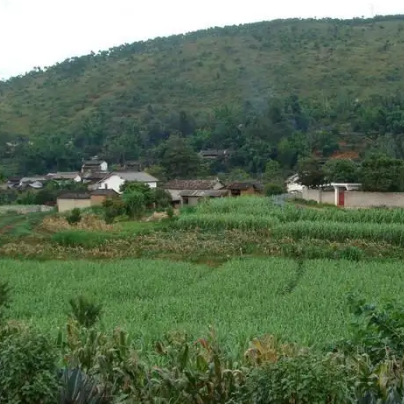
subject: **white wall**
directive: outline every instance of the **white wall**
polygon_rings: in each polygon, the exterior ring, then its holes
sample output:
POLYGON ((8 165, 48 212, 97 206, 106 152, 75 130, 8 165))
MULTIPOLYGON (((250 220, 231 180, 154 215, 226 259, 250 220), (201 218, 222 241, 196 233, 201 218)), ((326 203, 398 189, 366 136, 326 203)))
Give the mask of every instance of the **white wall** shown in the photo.
POLYGON ((345 192, 345 207, 380 207, 384 206, 389 207, 404 207, 404 193, 394 193, 368 192, 354 191, 345 192))
POLYGON ((323 191, 315 189, 309 189, 305 186, 302 191, 302 198, 306 200, 311 200, 315 201, 319 203, 335 204, 335 194, 334 190, 330 191, 323 191))
MULTIPOLYGON (((98 184, 98 189, 112 189, 117 192, 120 193, 120 188, 125 182, 124 178, 123 180, 119 175, 111 175, 111 176, 104 180, 98 184)), ((151 188, 156 188, 157 186, 157 182, 147 182, 146 184, 151 188)))

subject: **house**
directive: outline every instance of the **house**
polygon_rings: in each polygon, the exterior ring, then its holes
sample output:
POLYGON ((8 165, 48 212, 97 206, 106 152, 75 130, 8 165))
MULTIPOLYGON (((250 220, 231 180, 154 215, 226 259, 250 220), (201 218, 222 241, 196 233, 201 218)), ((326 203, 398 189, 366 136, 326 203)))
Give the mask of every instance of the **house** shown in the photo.
POLYGON ((164 187, 171 195, 173 205, 176 206, 187 205, 194 206, 198 204, 201 199, 224 197, 228 195, 228 191, 220 180, 216 179, 217 180, 173 180, 166 183, 164 187))
POLYGON ((33 188, 34 189, 41 189, 48 180, 46 176, 34 176, 32 177, 25 177, 21 178, 19 185, 20 190, 21 189, 25 189, 29 187, 33 188))
POLYGON ((101 172, 88 172, 81 174, 82 182, 87 185, 89 190, 93 190, 98 189, 98 183, 104 179, 109 175, 109 173, 101 172))
POLYGON ((88 208, 94 206, 101 206, 105 200, 115 198, 120 196, 113 190, 109 189, 104 190, 96 190, 91 192, 65 193, 58 196, 57 201, 58 212, 64 212, 69 211, 75 208, 83 209, 88 208))
POLYGON ((108 170, 108 164, 107 162, 103 160, 93 159, 94 160, 89 160, 84 162, 82 166, 81 171, 82 173, 89 172, 107 172, 108 170))
POLYGON ((112 189, 98 189, 94 191, 93 190, 90 194, 91 198, 91 206, 98 206, 104 204, 102 203, 108 199, 111 199, 119 197, 118 193, 112 189))
POLYGON ((72 210, 76 208, 81 209, 88 208, 92 206, 91 196, 90 193, 67 193, 57 196, 57 204, 58 212, 64 212, 72 210))
POLYGON ((156 178, 145 172, 129 171, 117 171, 109 174, 99 181, 96 185, 96 189, 111 189, 120 194, 120 189, 122 185, 126 182, 138 182, 146 184, 151 188, 156 188, 159 180, 156 178))
POLYGON ((295 193, 302 192, 304 187, 303 185, 299 183, 299 178, 298 174, 295 174, 286 179, 286 184, 287 192, 290 193, 295 193))
POLYGON ((54 181, 58 183, 70 182, 72 181, 77 182, 81 182, 82 178, 78 172, 57 172, 55 173, 48 173, 46 177, 47 177, 48 180, 54 181))
POLYGON ((250 181, 246 181, 248 182, 234 182, 230 184, 226 187, 229 191, 231 196, 234 197, 248 195, 261 195, 263 191, 263 187, 261 183, 250 181))
POLYGON ((23 179, 20 177, 9 177, 7 180, 7 187, 10 189, 15 189, 19 187, 21 179, 23 179))

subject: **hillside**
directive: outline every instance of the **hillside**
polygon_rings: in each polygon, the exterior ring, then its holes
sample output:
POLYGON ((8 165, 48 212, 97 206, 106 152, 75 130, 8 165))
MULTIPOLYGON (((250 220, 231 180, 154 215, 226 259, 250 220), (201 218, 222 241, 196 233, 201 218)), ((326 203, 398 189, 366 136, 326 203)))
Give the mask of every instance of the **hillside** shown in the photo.
MULTIPOLYGON (((24 76, 0 83, 0 169, 6 173, 37 172, 55 169, 73 169, 79 165, 80 159, 99 154, 113 161, 140 158, 151 164, 161 164, 166 139, 175 132, 186 139, 195 152, 203 148, 227 148, 244 151, 233 159, 229 167, 215 167, 213 172, 238 167, 253 173, 261 172, 268 158, 276 158, 285 169, 293 168, 298 154, 327 149, 325 154, 334 152, 343 141, 356 147, 367 137, 381 134, 396 135, 403 131, 402 99, 394 96, 404 90, 404 16, 388 16, 367 20, 284 20, 213 29, 126 45, 96 54, 70 59, 44 70, 37 69, 24 76), (395 113, 394 117, 380 116, 380 109, 391 110, 393 104, 395 113)), ((397 145, 384 142, 385 150, 400 149, 397 145)))

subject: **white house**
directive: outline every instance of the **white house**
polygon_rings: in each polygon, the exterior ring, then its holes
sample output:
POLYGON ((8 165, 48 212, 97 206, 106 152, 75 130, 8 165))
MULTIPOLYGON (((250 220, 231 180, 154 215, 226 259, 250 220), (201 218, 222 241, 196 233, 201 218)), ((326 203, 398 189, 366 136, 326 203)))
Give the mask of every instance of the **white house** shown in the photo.
POLYGON ((303 185, 299 183, 299 178, 298 174, 294 174, 286 180, 286 182, 287 192, 290 193, 302 192, 304 187, 303 185))
POLYGON ((94 171, 95 172, 107 172, 108 170, 108 165, 107 161, 94 159, 94 160, 85 161, 82 166, 81 171, 82 173, 94 171))
POLYGON ((158 179, 145 172, 126 171, 124 172, 113 172, 107 176, 97 183, 97 189, 111 189, 121 194, 120 187, 126 182, 138 182, 147 184, 151 188, 157 188, 158 179))

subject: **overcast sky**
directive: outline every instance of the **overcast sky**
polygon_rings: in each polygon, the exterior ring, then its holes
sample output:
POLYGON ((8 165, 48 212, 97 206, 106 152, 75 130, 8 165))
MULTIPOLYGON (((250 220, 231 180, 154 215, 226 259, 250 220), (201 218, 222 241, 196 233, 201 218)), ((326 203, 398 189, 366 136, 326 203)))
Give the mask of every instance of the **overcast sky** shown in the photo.
POLYGON ((404 14, 404 0, 398 0, 165 0, 0 0, 0 79, 24 73, 36 66, 48 66, 72 56, 82 55, 125 43, 178 33, 183 33, 203 28, 291 17, 332 17, 347 18, 357 16, 369 16, 373 14, 404 14))

